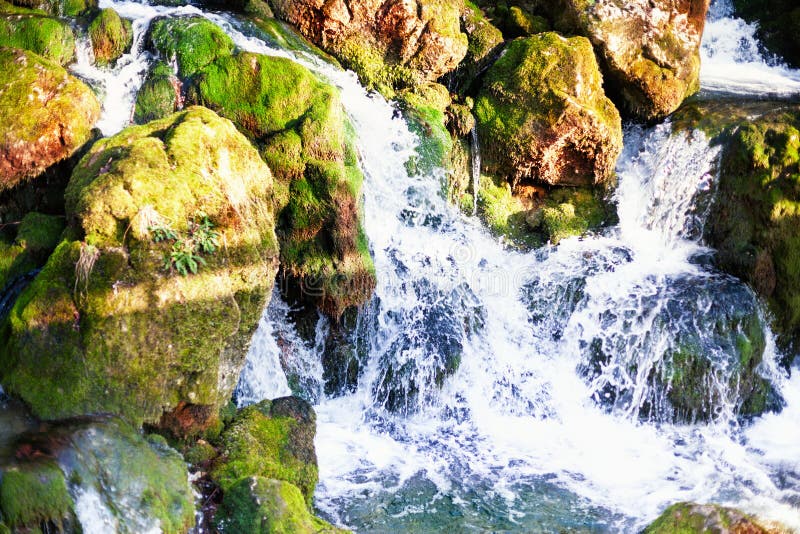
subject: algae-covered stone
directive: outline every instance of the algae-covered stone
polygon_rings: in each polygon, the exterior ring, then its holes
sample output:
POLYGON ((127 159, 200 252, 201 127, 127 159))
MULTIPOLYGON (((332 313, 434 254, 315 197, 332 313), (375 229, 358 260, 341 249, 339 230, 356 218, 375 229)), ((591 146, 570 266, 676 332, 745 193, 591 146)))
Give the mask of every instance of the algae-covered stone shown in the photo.
POLYGON ((8 48, 0 48, 0 109, 4 118, 0 127, 0 191, 12 188, 24 180, 36 176, 52 165, 69 157, 80 149, 91 137, 91 130, 100 115, 100 104, 91 89, 82 82, 67 73, 62 67, 30 52, 8 48))
POLYGON ((56 18, 33 13, 3 14, 0 8, 0 47, 4 46, 28 50, 37 54, 60 65, 65 65, 71 62, 75 56, 75 41, 74 34, 69 24, 56 18))
POLYGON ((447 75, 449 86, 460 92, 465 92, 470 89, 477 76, 489 66, 499 52, 504 41, 501 31, 492 24, 478 7, 470 1, 466 0, 460 18, 462 31, 467 35, 468 41, 467 53, 457 69, 447 75))
POLYGON ((100 11, 90 24, 88 30, 92 44, 96 63, 101 66, 114 63, 119 57, 130 49, 132 43, 133 35, 130 21, 122 18, 111 8, 107 8, 100 11))
POLYGON ((86 13, 97 8, 97 0, 11 0, 11 3, 21 7, 39 10, 55 16, 70 17, 75 17, 86 13))
POLYGON ((281 240, 281 259, 283 270, 302 289, 303 297, 332 317, 339 317, 346 308, 362 304, 368 300, 375 285, 374 268, 361 222, 360 196, 363 176, 358 166, 352 129, 345 116, 338 91, 333 87, 318 80, 305 68, 286 59, 248 53, 219 58, 199 72, 187 92, 187 101, 207 106, 232 120, 259 143, 263 156, 288 194, 278 199, 281 209, 278 234, 281 240))
POLYGON ((166 117, 176 111, 182 102, 181 91, 181 83, 173 73, 171 68, 163 62, 159 62, 151 70, 137 94, 134 110, 134 122, 138 124, 144 124, 148 122, 166 117))
POLYGON ((266 401, 241 409, 232 422, 225 430, 220 439, 221 447, 220 461, 210 472, 212 479, 226 492, 232 488, 244 477, 259 476, 286 481, 298 487, 309 507, 318 478, 317 462, 314 441, 316 430, 316 416, 312 407, 306 402, 296 397, 284 397, 270 401, 266 401))
POLYGON ((0 511, 5 522, 16 532, 48 532, 51 525, 60 532, 71 531, 78 525, 74 513, 74 503, 68 491, 65 476, 60 467, 53 460, 22 461, 6 466, 0 466, 0 511))
POLYGON ((773 53, 778 55, 790 65, 794 67, 800 67, 800 7, 795 0, 732 0, 736 15, 750 22, 756 22, 758 26, 757 35, 766 48, 773 53))
POLYGON ((254 476, 242 479, 225 492, 223 500, 216 514, 215 523, 221 533, 281 534, 333 534, 347 532, 333 526, 321 519, 312 515, 303 500, 303 496, 297 487, 287 482, 259 476, 254 476))
POLYGON ((272 5, 277 16, 297 27, 304 36, 338 58, 359 74, 364 83, 390 93, 393 89, 412 86, 421 82, 434 80, 457 67, 467 51, 467 37, 460 31, 459 18, 462 2, 446 0, 423 0, 414 3, 391 0, 360 0, 347 3, 341 0, 323 3, 316 0, 275 0, 272 5))
POLYGON ((716 140, 724 144, 718 190, 706 228, 707 241, 718 250, 716 261, 721 268, 747 281, 768 303, 774 317, 773 326, 783 344, 800 342, 800 234, 797 230, 800 226, 800 108, 790 107, 753 117, 742 117, 741 121, 725 130, 716 140))
POLYGON ((555 33, 544 33, 533 37, 513 41, 499 60, 489 70, 474 109, 483 146, 484 169, 492 174, 509 177, 514 185, 527 181, 556 185, 593 185, 610 180, 622 146, 621 120, 616 108, 605 96, 602 89, 602 78, 589 40, 581 37, 567 39, 555 33))
POLYGON ((94 145, 74 171, 66 193, 69 234, 73 237, 61 243, 30 287, 19 298, 9 316, 0 357, 0 372, 4 388, 29 404, 35 414, 45 420, 101 411, 121 414, 134 423, 158 422, 163 413, 186 405, 209 407, 195 412, 209 417, 197 425, 213 424, 219 406, 226 402, 235 387, 251 338, 272 289, 277 268, 278 246, 274 231, 272 175, 257 152, 231 122, 204 108, 195 107, 147 125, 131 127, 94 145))
POLYGON ((231 38, 218 26, 201 16, 160 18, 152 22, 148 35, 148 45, 168 61, 177 63, 178 73, 183 79, 189 77, 218 58, 231 54, 235 47, 231 38))
POLYGON ((0 289, 16 278, 24 275, 39 267, 43 266, 51 252, 55 249, 65 225, 63 217, 46 215, 32 212, 25 216, 19 225, 16 236, 12 243, 0 240, 0 289))
POLYGON ((738 534, 777 534, 778 530, 770 530, 762 526, 753 518, 733 509, 711 504, 704 505, 689 503, 679 503, 669 507, 661 516, 644 530, 642 534, 689 534, 711 532, 738 534))
POLYGON ((649 120, 663 118, 679 107, 684 99, 699 90, 700 46, 709 0, 560 0, 545 5, 557 21, 557 29, 589 37, 596 49, 609 86, 608 93, 614 96, 624 109, 637 117, 649 120))

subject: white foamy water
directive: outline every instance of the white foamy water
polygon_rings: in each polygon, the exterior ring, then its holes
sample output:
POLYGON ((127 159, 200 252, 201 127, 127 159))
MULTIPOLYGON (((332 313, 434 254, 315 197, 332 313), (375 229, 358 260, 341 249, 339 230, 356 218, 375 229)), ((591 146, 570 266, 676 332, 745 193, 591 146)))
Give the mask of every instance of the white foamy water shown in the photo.
POLYGON ((701 84, 704 89, 723 93, 785 97, 800 94, 800 70, 791 69, 780 62, 778 58, 769 59, 765 57, 756 36, 757 26, 734 16, 731 0, 713 0, 704 33, 701 51, 701 84))
MULTIPOLYGON (((412 530, 557 530, 569 527, 634 533, 671 503, 686 500, 736 505, 800 530, 800 480, 797 445, 784 430, 800 428, 799 381, 786 379, 776 366, 775 348, 769 331, 762 374, 772 379, 788 406, 743 428, 734 419, 738 391, 729 384, 731 349, 708 325, 740 313, 751 317, 760 313, 752 293, 739 282, 711 271, 693 259, 706 251, 696 241, 702 230, 704 207, 712 191, 717 153, 702 136, 671 135, 670 125, 627 132, 625 153, 618 168, 620 224, 603 235, 563 241, 558 247, 525 254, 507 250, 472 218, 465 218, 441 197, 441 176, 408 176, 405 165, 418 141, 390 104, 360 87, 355 76, 303 55, 297 60, 340 88, 345 107, 357 131, 360 159, 365 175, 365 223, 379 279, 368 334, 367 356, 356 391, 317 402, 319 481, 315 502, 333 521, 365 531, 412 530), (670 408, 648 378, 663 369, 665 355, 686 338, 703 346, 713 363, 708 389, 716 394, 708 424, 672 424, 670 408), (458 369, 438 387, 432 383, 453 358, 460 358, 458 369), (596 372, 590 372, 593 346, 609 356, 596 372)), ((319 382, 321 345, 286 351, 281 340, 296 338, 285 310, 273 302, 248 357, 248 369, 240 388, 246 403, 286 392, 289 380, 280 366, 319 382)), ((242 50, 295 58, 239 31, 230 18, 203 13, 226 30, 242 50)), ((122 14, 143 18, 180 11, 105 0, 122 14)))

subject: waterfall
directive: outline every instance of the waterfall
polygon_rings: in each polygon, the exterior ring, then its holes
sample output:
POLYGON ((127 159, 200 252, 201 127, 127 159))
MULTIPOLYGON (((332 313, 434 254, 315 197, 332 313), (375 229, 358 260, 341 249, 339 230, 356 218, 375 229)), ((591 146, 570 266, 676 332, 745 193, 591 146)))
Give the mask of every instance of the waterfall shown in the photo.
MULTIPOLYGON (((711 326, 740 316, 759 321, 762 312, 752 292, 740 282, 712 270, 702 258, 707 252, 699 240, 715 178, 719 151, 702 135, 673 132, 671 125, 628 129, 618 169, 620 224, 605 233, 526 253, 506 249, 473 219, 466 219, 441 196, 440 176, 408 175, 405 162, 415 154, 417 139, 389 102, 359 86, 356 76, 308 55, 276 49, 258 38, 234 17, 204 12, 192 7, 166 8, 126 1, 100 0, 134 22, 140 37, 155 15, 201 14, 224 28, 242 50, 293 58, 336 86, 355 129, 365 182, 364 217, 378 279, 374 301, 363 312, 368 351, 356 390, 334 398, 321 395, 320 345, 303 346, 279 297, 270 304, 252 346, 237 394, 241 405, 294 390, 316 401, 318 419, 317 448, 320 478, 314 502, 330 519, 361 531, 517 530, 530 531, 586 530, 637 532, 670 503, 684 500, 730 504, 800 529, 796 505, 800 496, 800 402, 798 377, 788 380, 778 368, 771 332, 761 329, 766 349, 760 374, 772 381, 787 407, 743 427, 734 416, 738 394, 728 381, 726 362, 734 354, 728 335, 717 335, 711 326), (661 371, 678 341, 700 344, 711 357, 709 408, 714 411, 708 424, 676 424, 660 390, 648 378, 661 371), (421 214, 412 221, 402 215, 410 209, 421 214)), ((794 71, 764 62, 725 55, 723 16, 711 20, 705 45, 704 88, 775 94, 792 87, 794 71), (751 68, 777 77, 750 75, 751 68)), ((148 59, 136 46, 128 64, 137 74, 128 76, 122 60, 106 79, 83 74, 95 86, 104 87, 104 133, 124 126, 148 59)), ((323 338, 324 321, 318 322, 318 339, 323 338)), ((473 181, 477 173, 473 149, 473 181)))
POLYGON ((478 200, 480 187, 481 165, 481 157, 479 139, 477 127, 475 125, 470 132, 471 146, 471 166, 472 182, 473 204, 473 216, 477 215, 478 205, 478 200))

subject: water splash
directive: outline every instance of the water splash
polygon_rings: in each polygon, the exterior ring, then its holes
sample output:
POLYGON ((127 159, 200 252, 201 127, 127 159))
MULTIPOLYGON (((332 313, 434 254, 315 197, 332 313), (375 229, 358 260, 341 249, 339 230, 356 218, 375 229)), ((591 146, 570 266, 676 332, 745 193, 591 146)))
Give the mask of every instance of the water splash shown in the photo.
POLYGON ((770 97, 786 97, 800 94, 800 70, 790 69, 777 58, 766 57, 756 35, 758 27, 735 16, 731 0, 713 0, 704 32, 701 50, 701 84, 703 89, 720 93, 755 95, 770 97))

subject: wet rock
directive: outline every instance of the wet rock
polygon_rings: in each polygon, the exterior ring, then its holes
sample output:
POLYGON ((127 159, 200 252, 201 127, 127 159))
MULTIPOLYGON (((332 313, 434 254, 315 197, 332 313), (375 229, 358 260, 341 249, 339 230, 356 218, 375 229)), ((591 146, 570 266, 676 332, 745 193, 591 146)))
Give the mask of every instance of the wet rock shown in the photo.
POLYGON ((171 68, 165 62, 158 62, 151 70, 137 94, 134 111, 134 123, 142 124, 165 117, 180 109, 183 104, 183 98, 181 92, 182 83, 173 73, 171 68))
POLYGON ((773 53, 779 56, 790 65, 796 68, 800 67, 800 7, 792 0, 733 0, 735 14, 749 22, 756 22, 758 26, 757 35, 762 43, 773 53))
POLYGON ((107 8, 100 11, 90 24, 88 30, 94 53, 96 63, 101 66, 112 64, 123 54, 129 51, 132 44, 133 35, 130 20, 122 19, 112 8, 107 8))
POLYGON ((397 0, 359 0, 354 2, 309 0, 275 0, 272 5, 278 17, 296 26, 304 36, 341 60, 347 66, 357 72, 365 84, 389 93, 397 88, 410 87, 425 81, 432 81, 455 68, 467 52, 467 37, 460 31, 459 18, 462 3, 443 0, 424 0, 414 3, 397 0))
POLYGON ((561 0, 547 5, 559 30, 585 36, 590 39, 596 50, 608 84, 608 91, 626 111, 639 118, 653 120, 665 117, 677 108, 685 98, 699 90, 700 46, 709 0, 637 0, 633 1, 613 0, 561 0))
POLYGON ((5 119, 0 127, 0 192, 13 188, 22 182, 39 175, 49 167, 75 154, 92 136, 91 130, 100 115, 100 105, 91 89, 82 82, 68 74, 63 68, 30 52, 9 48, 0 48, 0 108, 5 119))
POLYGON ((10 3, 19 7, 39 10, 54 16, 65 17, 75 17, 86 13, 97 8, 97 0, 12 0, 10 3))
POLYGON ((500 51, 504 41, 502 32, 492 24, 478 7, 470 1, 466 0, 460 16, 461 24, 461 30, 467 35, 468 41, 467 53, 456 70, 445 76, 447 86, 456 92, 465 93, 475 84, 476 78, 484 72, 496 58, 500 51))
POLYGON ((612 178, 616 161, 623 147, 620 114, 603 93, 601 76, 590 42, 582 37, 566 39, 555 33, 546 33, 512 42, 503 55, 488 71, 475 107, 480 135, 483 142, 484 169, 498 176, 508 176, 514 186, 524 181, 545 184, 574 186, 600 184, 612 178))
POLYGON ((99 412, 120 414, 135 424, 159 422, 163 413, 188 405, 208 407, 190 412, 208 416, 190 422, 193 430, 214 425, 217 409, 228 400, 235 387, 252 336, 273 287, 278 260, 278 245, 273 226, 271 173, 247 139, 229 122, 207 109, 195 107, 147 125, 129 128, 96 144, 76 168, 67 190, 67 235, 12 310, 0 355, 0 370, 6 390, 23 399, 41 419, 52 419, 99 412))
POLYGON ((75 505, 68 491, 65 476, 58 464, 52 459, 40 459, 29 461, 18 462, 0 467, 0 510, 3 519, 14 532, 43 531, 75 532, 80 531, 75 513, 75 505))
POLYGON ((68 23, 55 17, 50 17, 39 11, 13 7, 9 4, 0 1, 0 47, 4 46, 28 50, 63 66, 71 62, 75 57, 75 38, 72 29, 68 23))
POLYGON ((177 17, 161 18, 153 21, 147 35, 147 48, 156 51, 167 63, 175 63, 178 68, 178 75, 183 78, 188 78, 218 58, 230 55, 235 48, 232 39, 219 27, 202 16, 188 16, 186 17, 177 17))

